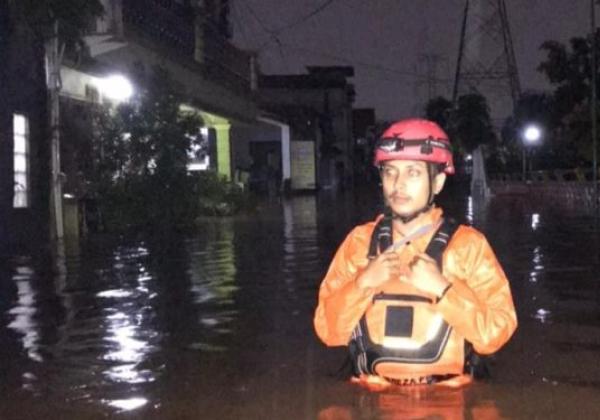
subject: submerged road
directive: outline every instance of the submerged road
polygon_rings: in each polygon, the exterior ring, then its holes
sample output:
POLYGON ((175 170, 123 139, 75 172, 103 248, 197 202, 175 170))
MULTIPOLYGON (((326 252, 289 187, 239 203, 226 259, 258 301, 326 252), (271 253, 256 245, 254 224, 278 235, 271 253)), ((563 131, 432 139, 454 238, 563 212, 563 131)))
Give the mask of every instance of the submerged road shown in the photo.
POLYGON ((586 209, 549 202, 528 202, 526 197, 500 196, 483 205, 466 199, 444 203, 450 214, 462 221, 472 223, 486 234, 511 281, 520 327, 507 346, 489 360, 491 379, 460 390, 425 389, 417 392, 401 389, 376 395, 348 383, 344 349, 326 349, 313 334, 312 321, 318 286, 335 249, 354 224, 371 219, 376 213, 376 199, 350 195, 302 196, 264 206, 256 215, 206 221, 197 233, 145 240, 98 236, 76 246, 67 246, 65 259, 53 268, 31 257, 17 256, 0 267, 0 419, 92 419, 109 417, 155 419, 378 419, 431 418, 463 419, 600 418, 600 241, 598 224, 586 209))

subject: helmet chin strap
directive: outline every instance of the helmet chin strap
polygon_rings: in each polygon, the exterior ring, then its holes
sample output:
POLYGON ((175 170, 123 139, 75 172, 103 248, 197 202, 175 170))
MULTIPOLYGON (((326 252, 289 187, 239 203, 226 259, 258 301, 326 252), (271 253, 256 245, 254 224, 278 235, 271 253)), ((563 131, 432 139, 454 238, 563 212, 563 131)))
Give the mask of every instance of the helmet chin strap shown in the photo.
POLYGON ((434 176, 433 169, 431 165, 427 165, 427 167, 429 178, 429 194, 428 201, 426 205, 420 209, 408 215, 401 215, 394 212, 393 211, 390 206, 386 204, 385 215, 392 218, 394 220, 398 220, 405 224, 410 222, 414 220, 423 213, 428 212, 432 207, 434 203, 435 194, 433 192, 433 186, 434 176))

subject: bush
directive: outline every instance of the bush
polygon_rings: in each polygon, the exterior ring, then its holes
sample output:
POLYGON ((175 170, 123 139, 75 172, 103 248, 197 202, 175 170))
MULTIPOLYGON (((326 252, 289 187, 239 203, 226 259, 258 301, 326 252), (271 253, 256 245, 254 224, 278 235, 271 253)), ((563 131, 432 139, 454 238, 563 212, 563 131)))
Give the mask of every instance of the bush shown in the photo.
POLYGON ((229 181, 224 177, 214 172, 202 172, 195 175, 196 195, 199 205, 198 209, 199 215, 220 216, 226 216, 235 214, 244 209, 251 209, 253 206, 253 200, 252 196, 235 183, 229 181))
POLYGON ((251 211, 255 206, 255 199, 251 194, 246 192, 238 185, 212 171, 190 174, 166 184, 159 176, 140 176, 123 179, 102 191, 97 198, 100 216, 101 230, 121 232, 125 231, 185 229, 193 227, 200 216, 230 216, 243 211, 251 211))

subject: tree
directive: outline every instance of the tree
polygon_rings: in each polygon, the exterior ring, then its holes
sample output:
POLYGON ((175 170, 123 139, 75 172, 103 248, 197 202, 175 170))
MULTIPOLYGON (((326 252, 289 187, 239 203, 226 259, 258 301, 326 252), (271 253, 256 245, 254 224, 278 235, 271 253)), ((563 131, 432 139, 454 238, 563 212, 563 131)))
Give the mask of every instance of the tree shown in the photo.
POLYGON ((539 126, 543 132, 543 147, 537 147, 535 152, 541 164, 537 166, 541 169, 553 168, 564 166, 574 155, 575 150, 565 150, 559 136, 556 136, 553 129, 555 114, 555 104, 553 96, 543 92, 525 91, 518 100, 512 115, 506 121, 501 131, 502 143, 510 157, 508 164, 511 171, 517 171, 522 163, 523 143, 523 133, 526 127, 531 124, 539 126))
POLYGON ((435 122, 441 126, 444 130, 448 130, 452 111, 452 102, 449 100, 441 96, 430 99, 426 105, 425 110, 425 114, 426 118, 435 122))
POLYGON ((154 227, 162 225, 180 225, 193 218, 199 197, 193 191, 193 177, 188 175, 187 166, 193 144, 201 142, 200 129, 203 125, 202 119, 196 112, 181 110, 184 99, 180 93, 182 89, 172 79, 170 75, 164 68, 156 67, 148 71, 139 65, 134 72, 136 92, 130 103, 119 105, 111 115, 100 110, 95 117, 96 134, 92 140, 92 163, 86 171, 98 200, 103 203, 107 214, 119 213, 123 220, 114 220, 125 225, 146 224, 154 227))
POLYGON ((498 147, 486 98, 479 94, 475 93, 460 96, 454 108, 451 101, 441 96, 432 99, 426 104, 425 111, 426 118, 436 122, 446 131, 452 140, 456 163, 460 166, 463 162, 462 158, 467 154, 471 154, 480 146, 486 145, 498 147))
POLYGON ((478 147, 484 145, 493 145, 496 139, 486 98, 480 94, 474 93, 460 96, 458 100, 456 109, 451 121, 451 131, 454 136, 455 142, 464 153, 471 153, 478 147))
MULTIPOLYGON (((562 164, 575 165, 590 161, 592 153, 591 130, 589 103, 591 76, 591 36, 586 37, 575 37, 571 39, 568 46, 553 40, 544 41, 540 49, 546 53, 546 59, 538 67, 538 71, 545 75, 548 80, 555 88, 552 97, 553 103, 553 112, 551 116, 551 128, 554 133, 554 147, 557 151, 557 155, 562 157, 562 164)), ((600 29, 595 32, 597 51, 600 51, 600 29)))
POLYGON ((14 2, 20 14, 29 25, 42 39, 46 40, 55 34, 53 27, 57 24, 59 44, 67 48, 71 48, 84 45, 84 37, 91 27, 95 19, 104 13, 104 9, 100 0, 19 0, 14 2))

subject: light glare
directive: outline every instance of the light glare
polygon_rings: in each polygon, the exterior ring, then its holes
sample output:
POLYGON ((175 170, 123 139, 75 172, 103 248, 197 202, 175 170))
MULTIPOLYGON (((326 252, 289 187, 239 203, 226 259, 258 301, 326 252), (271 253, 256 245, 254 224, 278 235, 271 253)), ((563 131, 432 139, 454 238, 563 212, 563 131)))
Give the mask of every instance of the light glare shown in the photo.
POLYGON ((109 98, 115 100, 120 101, 124 101, 129 99, 133 94, 133 87, 130 81, 125 77, 121 75, 113 75, 105 78, 101 80, 100 85, 103 94, 109 98))
POLYGON ((538 141, 540 139, 541 135, 541 131, 538 127, 534 126, 527 126, 524 132, 524 138, 530 143, 534 143, 538 141))

